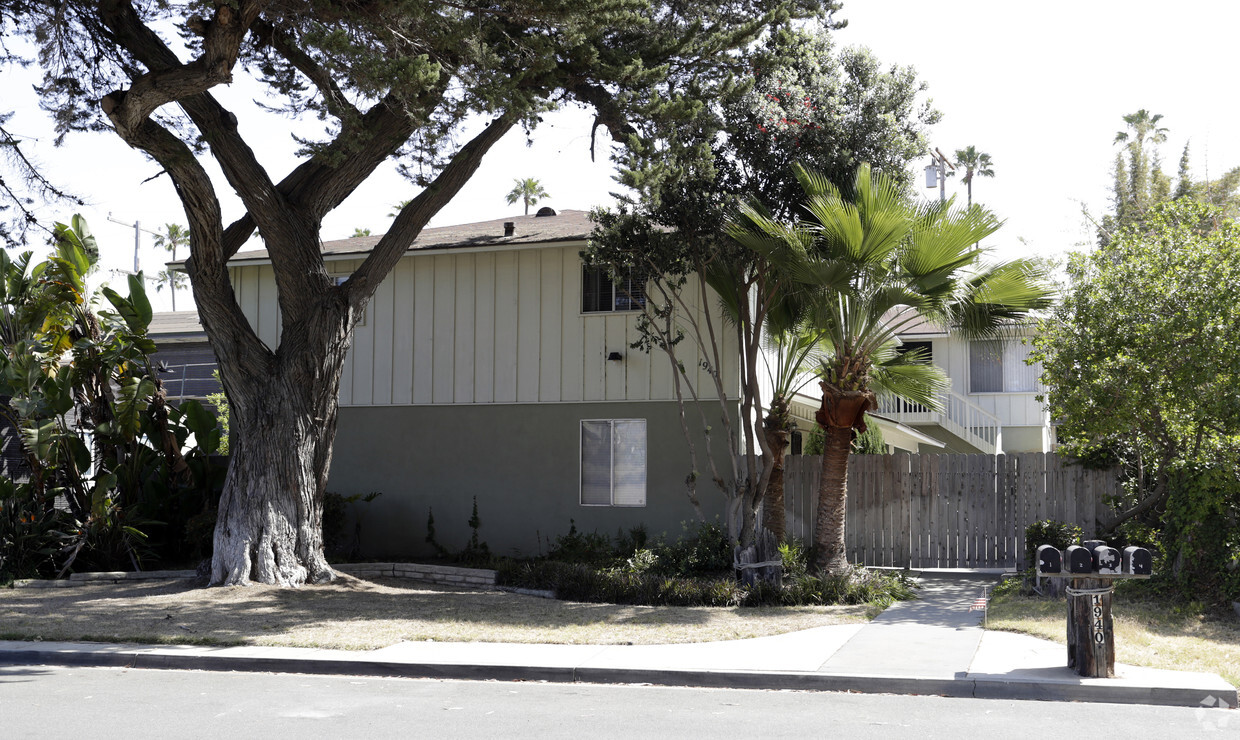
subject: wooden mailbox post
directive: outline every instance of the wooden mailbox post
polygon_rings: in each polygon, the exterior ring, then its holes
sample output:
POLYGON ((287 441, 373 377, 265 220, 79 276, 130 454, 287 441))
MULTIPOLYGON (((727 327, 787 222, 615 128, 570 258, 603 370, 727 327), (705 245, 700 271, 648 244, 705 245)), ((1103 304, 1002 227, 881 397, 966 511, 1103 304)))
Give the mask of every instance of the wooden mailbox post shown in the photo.
POLYGON ((1113 677, 1115 656, 1113 623, 1111 607, 1115 579, 1148 579, 1152 574, 1152 557, 1147 549, 1129 546, 1122 554, 1100 541, 1086 541, 1085 546, 1071 546, 1063 553, 1049 544, 1040 546, 1037 552, 1038 575, 1051 578, 1068 578, 1067 597, 1067 665, 1082 677, 1113 677))

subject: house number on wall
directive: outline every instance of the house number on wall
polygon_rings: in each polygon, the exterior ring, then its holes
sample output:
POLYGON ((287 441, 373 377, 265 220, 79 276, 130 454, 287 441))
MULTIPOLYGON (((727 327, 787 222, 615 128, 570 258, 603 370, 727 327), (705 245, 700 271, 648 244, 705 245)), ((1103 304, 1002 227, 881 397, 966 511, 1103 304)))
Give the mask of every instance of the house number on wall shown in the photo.
POLYGON ((1096 644, 1101 645, 1105 643, 1105 636, 1102 617, 1103 611, 1101 596, 1097 594, 1092 596, 1093 614, 1094 619, 1093 626, 1093 639, 1096 644))

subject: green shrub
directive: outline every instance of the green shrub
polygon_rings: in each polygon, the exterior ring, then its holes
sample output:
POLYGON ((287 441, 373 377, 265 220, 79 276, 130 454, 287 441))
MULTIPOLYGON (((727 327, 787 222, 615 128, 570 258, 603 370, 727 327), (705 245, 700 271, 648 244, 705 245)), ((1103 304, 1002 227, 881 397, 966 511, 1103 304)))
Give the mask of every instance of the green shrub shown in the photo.
POLYGON ((629 529, 627 533, 622 530, 618 530, 615 542, 615 551, 622 556, 626 554, 635 553, 636 551, 647 547, 649 540, 647 529, 643 524, 629 529))
POLYGON ((1240 475, 1235 467, 1225 465, 1183 464, 1171 475, 1169 499, 1162 519, 1163 529, 1158 534, 1158 556, 1155 563, 1155 577, 1162 589, 1181 601, 1198 601, 1214 604, 1240 600, 1240 475))
POLYGON ((825 578, 803 575, 787 580, 781 588, 761 582, 751 587, 742 586, 732 577, 675 577, 629 568, 597 568, 585 564, 548 561, 507 562, 498 568, 497 582, 502 585, 552 591, 560 599, 584 602, 660 606, 791 606, 874 603, 885 607, 894 601, 915 598, 914 584, 899 573, 873 571, 858 567, 843 575, 825 578))
POLYGON ((717 521, 711 522, 696 522, 684 525, 684 534, 673 543, 659 543, 653 548, 658 557, 657 572, 665 575, 686 576, 725 572, 730 572, 733 564, 733 543, 721 523, 717 521))
POLYGON ((574 520, 570 520, 570 529, 567 534, 556 537, 555 543, 548 553, 547 559, 575 563, 600 563, 615 560, 617 555, 609 537, 598 532, 582 533, 577 530, 574 520))
POLYGON ((659 563, 659 555, 652 550, 647 548, 640 548, 634 552, 633 556, 626 560, 627 570, 632 573, 642 573, 653 572, 659 563))
POLYGON ((65 518, 60 512, 33 505, 33 501, 25 494, 27 489, 5 479, 0 479, 0 584, 19 578, 52 577, 55 573, 55 557, 69 538, 59 530, 65 518))
POLYGON ((1025 560, 1026 568, 1035 568, 1037 547, 1046 544, 1051 545, 1062 551, 1071 545, 1079 545, 1083 540, 1083 530, 1077 525, 1048 519, 1028 525, 1025 530, 1025 560))
POLYGON ((355 517, 354 530, 351 534, 345 531, 345 526, 349 512, 359 504, 371 502, 383 493, 377 491, 364 494, 355 494, 347 496, 328 491, 324 495, 322 523, 324 548, 326 553, 337 557, 356 558, 360 552, 361 532, 361 523, 360 518, 355 517))

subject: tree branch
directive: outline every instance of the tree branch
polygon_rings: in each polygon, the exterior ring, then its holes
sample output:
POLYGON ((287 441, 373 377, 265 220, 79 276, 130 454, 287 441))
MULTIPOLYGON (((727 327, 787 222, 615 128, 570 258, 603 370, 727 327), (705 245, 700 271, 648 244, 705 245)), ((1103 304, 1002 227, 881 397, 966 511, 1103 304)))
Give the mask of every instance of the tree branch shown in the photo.
POLYGON ((359 307, 371 296, 384 276, 388 274, 408 249, 427 222, 460 191, 477 169, 487 151, 506 134, 516 121, 515 116, 503 115, 493 121, 480 133, 462 148, 432 183, 402 209, 392 224, 388 232, 375 246, 362 264, 344 286, 351 304, 359 307))
POLYGON ((360 112, 348 99, 328 71, 298 46, 296 42, 290 35, 260 17, 251 27, 259 43, 268 43, 296 69, 309 79, 322 96, 328 111, 342 120, 351 116, 361 116, 360 112))
POLYGON ((248 373, 259 374, 265 371, 265 363, 271 354, 257 337, 236 301, 222 253, 222 224, 220 207, 210 177, 182 140, 150 119, 130 131, 124 141, 147 153, 163 166, 174 183, 189 221, 191 258, 186 262, 200 316, 221 364, 234 364, 248 373))
POLYGON ((218 4, 214 18, 205 23, 201 56, 183 65, 157 34, 142 22, 130 0, 105 0, 100 5, 100 18, 121 45, 151 71, 135 78, 129 90, 112 92, 102 100, 104 111, 122 136, 140 126, 158 107, 207 90, 216 85, 231 81, 232 71, 240 52, 240 46, 250 26, 265 6, 261 2, 241 0, 236 9, 226 4, 218 4))

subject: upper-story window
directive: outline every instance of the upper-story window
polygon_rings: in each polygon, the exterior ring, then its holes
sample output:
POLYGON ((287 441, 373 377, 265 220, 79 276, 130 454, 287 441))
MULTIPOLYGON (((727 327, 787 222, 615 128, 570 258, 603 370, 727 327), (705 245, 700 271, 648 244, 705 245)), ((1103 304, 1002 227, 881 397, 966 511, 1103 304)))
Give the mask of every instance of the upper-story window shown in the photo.
POLYGON ((591 268, 583 265, 582 278, 582 313, 601 312, 628 311, 640 310, 645 304, 645 278, 630 269, 619 283, 614 283, 605 269, 591 268))
POLYGON ((1019 340, 980 340, 970 342, 969 389, 971 393, 1006 392, 1037 392, 1041 369, 1040 364, 1030 364, 1026 363, 1032 347, 1019 340))
POLYGON ((930 341, 906 341, 897 348, 897 352, 902 355, 904 354, 915 353, 921 364, 933 364, 933 343, 930 341))

